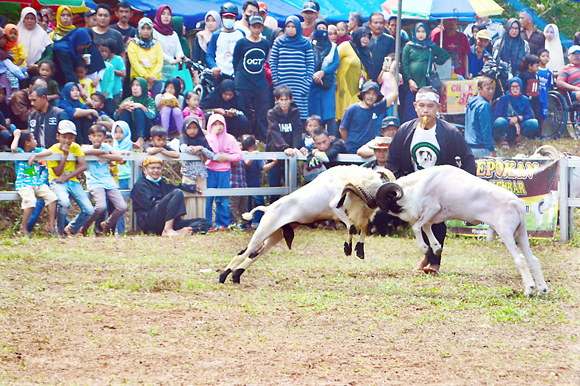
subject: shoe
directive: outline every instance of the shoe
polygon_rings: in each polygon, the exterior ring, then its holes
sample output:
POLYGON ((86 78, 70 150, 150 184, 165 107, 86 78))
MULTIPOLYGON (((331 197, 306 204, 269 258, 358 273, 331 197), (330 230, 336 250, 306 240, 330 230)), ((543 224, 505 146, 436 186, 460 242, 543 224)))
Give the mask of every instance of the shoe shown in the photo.
POLYGON ((216 232, 216 228, 212 227, 211 226, 208 230, 208 233, 216 232))
POLYGON ((228 227, 224 226, 220 226, 215 230, 218 231, 229 231, 230 229, 228 227))
POLYGON ((510 147, 508 141, 504 139, 500 143, 500 147, 504 149, 509 149, 510 147))
POLYGON ((64 228, 64 232, 66 236, 72 236, 74 235, 71 230, 70 228, 70 224, 68 225, 64 228))

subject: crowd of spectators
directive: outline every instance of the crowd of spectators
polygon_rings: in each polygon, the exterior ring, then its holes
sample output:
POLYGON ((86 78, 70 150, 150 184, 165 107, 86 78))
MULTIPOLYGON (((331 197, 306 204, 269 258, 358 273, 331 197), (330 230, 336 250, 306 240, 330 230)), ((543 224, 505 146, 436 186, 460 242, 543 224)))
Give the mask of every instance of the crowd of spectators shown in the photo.
POLYGON ((120 192, 129 188, 131 169, 120 155, 141 151, 147 153, 143 167, 145 177, 135 183, 131 195, 140 230, 169 236, 253 226, 239 217, 247 208, 264 203, 264 197, 239 198, 185 196, 182 191, 198 193, 207 188, 260 187, 264 172, 269 186, 281 186, 285 174, 283 162, 243 160, 243 153, 263 150, 307 157, 302 173, 307 183, 336 163, 337 154, 349 153, 377 159, 364 167, 388 168, 387 149, 392 146, 411 155, 401 174, 426 167, 418 154, 427 142, 433 164, 444 163, 450 149, 449 138, 461 138, 467 145, 460 156, 497 156, 496 146, 510 147, 528 138, 544 138, 548 91, 553 85, 580 102, 580 46, 562 47, 558 27, 551 23, 541 32, 527 10, 502 25, 482 16, 462 30, 455 19, 446 19, 438 26, 421 21, 395 39, 397 18, 374 11, 367 20, 357 11, 335 25, 327 23, 317 1, 305 1, 301 14, 277 21, 268 15, 267 3, 247 0, 241 10, 231 2, 207 13, 189 42, 182 17, 176 17, 168 5, 159 7, 153 20, 144 16, 136 21, 130 4, 121 1, 113 11, 106 3, 86 12, 82 22, 75 26, 71 7, 23 8, 19 23, 0 27, 0 151, 35 154, 27 161, 16 161, 17 178, 15 186, 22 199, 23 217, 19 232, 31 232, 45 204, 49 210, 48 231, 59 235, 87 234, 93 225, 94 233, 124 233, 124 214, 128 207, 120 192), (434 66, 450 63, 453 79, 478 79, 478 94, 468 101, 464 135, 425 109, 440 106, 434 66), (179 152, 201 156, 201 161, 186 161, 181 164, 182 184, 170 185, 161 176, 163 160, 156 155, 179 159, 179 152), (506 62, 510 73, 504 95, 497 95, 495 80, 481 75, 486 63, 491 60, 506 62), (203 86, 202 76, 210 77, 214 88, 207 93, 196 94, 193 86, 203 86), (67 219, 71 196, 82 210, 71 223, 67 219), (78 178, 83 174, 95 205, 90 203, 78 178), (60 161, 38 162, 48 154, 63 154, 60 161), (447 137, 422 134, 437 126, 447 137), (400 68, 395 57, 397 40, 400 44, 400 68), (85 161, 84 155, 98 156, 99 161, 85 161), (189 71, 188 62, 200 64, 189 71), (69 154, 75 155, 76 161, 66 161, 69 154), (402 123, 405 134, 396 133, 402 123), (392 118, 396 109, 401 119, 392 118), (410 148, 401 150, 397 142, 410 148), (497 107, 490 107, 496 97, 497 107))

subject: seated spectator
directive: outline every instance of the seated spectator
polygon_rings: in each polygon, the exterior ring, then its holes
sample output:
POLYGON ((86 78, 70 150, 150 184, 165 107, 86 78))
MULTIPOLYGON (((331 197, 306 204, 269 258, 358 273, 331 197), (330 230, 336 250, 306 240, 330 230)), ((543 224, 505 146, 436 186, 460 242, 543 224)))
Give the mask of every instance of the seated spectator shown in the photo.
MULTIPOLYGON (((70 119, 67 114, 63 109, 49 104, 47 97, 47 92, 46 85, 39 84, 44 80, 39 77, 28 91, 28 96, 25 102, 23 99, 21 108, 25 109, 26 102, 33 108, 29 115, 27 121, 27 127, 34 135, 38 143, 42 147, 49 148, 58 142, 57 140, 58 126, 61 121, 70 119)), ((14 101, 11 106, 14 107, 14 101)), ((76 135, 76 127, 75 129, 75 137, 76 135)))
POLYGON ((180 156, 178 152, 173 150, 167 143, 168 133, 167 129, 158 125, 156 125, 151 128, 151 132, 150 143, 146 145, 143 149, 147 154, 152 155, 161 154, 167 157, 178 159, 180 156))
POLYGON ((572 45, 568 51, 568 58, 570 63, 558 71, 558 76, 556 85, 559 91, 569 92, 571 101, 576 101, 580 102, 580 78, 580 45, 572 45))
POLYGON ((11 58, 11 53, 6 50, 6 46, 8 45, 8 37, 5 32, 4 29, 0 28, 0 82, 6 87, 7 93, 7 98, 10 98, 12 92, 19 90, 19 80, 23 80, 26 76, 26 72, 23 72, 21 68, 15 65, 11 58))
POLYGON ((175 185, 166 183, 162 176, 163 159, 153 156, 147 156, 143 162, 143 169, 145 177, 138 180, 131 191, 131 196, 137 220, 137 226, 144 232, 168 237, 189 235, 193 233, 206 233, 211 225, 206 219, 198 218, 186 220, 182 218, 186 213, 183 190, 187 192, 201 194, 202 190, 194 185, 179 184, 175 185))
POLYGON ((19 41, 26 47, 28 55, 27 63, 28 65, 28 72, 31 73, 36 69, 37 63, 40 59, 46 47, 52 44, 53 42, 46 32, 37 22, 37 12, 31 7, 22 8, 20 21, 17 25, 19 33, 19 41))
POLYGON ((37 199, 42 200, 48 203, 48 230, 51 235, 56 235, 55 224, 57 198, 56 194, 52 192, 42 177, 42 172, 41 167, 36 159, 51 155, 52 151, 37 146, 37 142, 31 132, 16 129, 14 133, 14 139, 11 145, 11 151, 14 153, 33 153, 29 160, 25 161, 15 161, 16 179, 15 184, 15 188, 22 200, 23 215, 19 233, 23 235, 29 233, 27 225, 33 211, 37 204, 37 199))
POLYGON ((374 170, 380 170, 386 168, 386 164, 388 152, 388 147, 392 141, 392 137, 379 136, 381 137, 376 137, 367 144, 368 148, 372 150, 375 157, 375 160, 367 162, 360 166, 367 168, 371 168, 374 170))
POLYGON ((98 47, 105 65, 105 68, 98 72, 96 76, 98 80, 98 83, 94 90, 105 97, 108 101, 107 111, 114 111, 115 108, 113 100, 113 96, 114 94, 113 89, 115 82, 115 70, 112 64, 108 60, 112 54, 110 46, 114 46, 115 42, 111 39, 107 39, 99 42, 97 45, 98 47))
POLYGON ((88 67, 85 63, 76 63, 74 69, 76 76, 79 80, 78 84, 81 95, 81 100, 84 104, 88 100, 89 100, 92 94, 96 92, 96 85, 99 81, 88 77, 87 75, 88 67))
POLYGON ((129 41, 127 48, 127 53, 130 64, 130 75, 131 79, 138 77, 145 79, 147 83, 147 90, 151 91, 155 96, 159 92, 162 86, 161 78, 161 74, 163 66, 163 50, 160 43, 152 37, 153 23, 149 18, 142 18, 139 22, 137 29, 137 35, 129 41))
POLYGON ((70 7, 65 5, 61 5, 57 10, 56 16, 56 20, 57 24, 55 30, 49 33, 49 37, 55 42, 59 41, 76 28, 73 24, 73 13, 70 7))
POLYGON ((80 101, 80 89, 77 84, 70 82, 65 85, 62 91, 59 107, 65 111, 69 117, 69 119, 75 123, 76 128, 78 128, 78 138, 80 144, 89 144, 88 131, 94 121, 100 117, 96 110, 90 108, 84 103, 80 101))
MULTIPOLYGON (((28 54, 26 46, 18 39, 19 35, 19 31, 16 25, 12 24, 6 24, 5 29, 8 40, 6 45, 5 50, 10 52, 12 55, 12 59, 14 63, 17 67, 27 67, 27 65, 26 59, 28 58, 28 54)), ((25 72, 27 68, 24 68, 25 72)))
POLYGON ((472 96, 468 101, 464 136, 467 144, 476 158, 493 157, 497 157, 494 143, 492 130, 493 114, 491 104, 495 91, 495 81, 488 77, 482 77, 478 79, 478 95, 472 96))
MULTIPOLYGON (((399 120, 394 117, 390 116, 383 119, 381 125, 380 135, 384 137, 388 137, 392 139, 398 130, 400 126, 399 120)), ((376 143, 376 137, 365 145, 361 147, 357 150, 357 155, 364 158, 369 158, 376 154, 373 149, 369 146, 376 143)))
POLYGON ((121 155, 105 142, 107 132, 104 126, 97 124, 90 127, 89 132, 89 138, 92 144, 83 146, 82 149, 85 155, 90 155, 97 156, 105 161, 88 161, 86 174, 87 188, 95 202, 94 213, 79 230, 81 234, 86 235, 90 227, 94 221, 104 215, 107 210, 107 202, 109 202, 113 208, 109 213, 109 217, 95 228, 96 235, 104 234, 108 234, 115 229, 117 222, 127 210, 127 204, 122 196, 115 179, 110 171, 108 162, 114 161, 121 162, 122 158, 121 155))
POLYGON ((398 88, 396 82, 393 77, 392 93, 385 98, 380 92, 380 86, 375 82, 369 81, 364 84, 359 96, 361 101, 348 107, 345 112, 339 131, 342 138, 345 142, 347 152, 351 154, 355 154, 357 150, 371 139, 375 137, 379 129, 379 125, 378 120, 380 115, 385 113, 387 109, 398 98, 398 88))
MULTIPOLYGON (((455 74, 465 77, 469 74, 469 64, 467 55, 471 52, 469 41, 466 35, 461 32, 457 31, 457 18, 451 18, 449 19, 443 19, 443 42, 441 47, 448 52, 451 57, 455 74)), ((441 41, 440 34, 442 32, 436 32, 432 38, 432 41, 439 46, 441 41)))
POLYGON ((68 120, 64 120, 58 123, 57 143, 52 146, 49 150, 56 154, 61 154, 62 158, 58 161, 47 161, 47 165, 49 173, 50 188, 58 196, 57 219, 57 226, 59 235, 64 236, 70 236, 76 234, 84 224, 94 213, 94 209, 82 186, 77 177, 83 173, 86 169, 86 165, 85 156, 80 146, 75 142, 76 130, 74 123, 68 120), (67 217, 71 203, 69 198, 72 197, 80 208, 80 213, 76 216, 74 220, 68 223, 67 217), (67 161, 69 154, 75 155, 76 160, 72 161, 67 161))
MULTIPOLYGON (((184 121, 182 134, 180 140, 180 152, 200 156, 202 160, 196 161, 182 161, 181 165, 182 183, 187 184, 194 184, 199 188, 203 190, 207 187, 208 172, 204 162, 209 159, 214 160, 215 156, 202 130, 201 120, 196 115, 189 115, 184 121)), ((187 216, 206 218, 206 201, 205 197, 188 197, 186 200, 187 216)))
POLYGON ((508 63, 510 67, 510 71, 513 76, 517 75, 520 66, 523 59, 530 51, 528 42, 523 39, 521 32, 521 26, 520 21, 514 18, 510 18, 505 25, 506 32, 503 37, 495 42, 493 48, 493 57, 498 57, 503 61, 508 63))
POLYGON ((184 103, 184 99, 181 93, 181 84, 177 78, 170 78, 166 83, 163 92, 159 94, 155 97, 155 101, 159 114, 158 120, 163 127, 172 135, 175 136, 175 134, 180 135, 183 125, 183 118, 182 107, 184 103))
POLYGON ((133 127, 132 134, 132 139, 138 147, 142 147, 145 138, 149 137, 149 132, 157 113, 154 99, 148 97, 147 90, 147 82, 144 78, 136 77, 131 84, 131 90, 132 96, 125 99, 121 104, 117 110, 115 118, 126 122, 131 127, 133 127))
POLYGON ((249 121, 247 117, 245 103, 243 97, 239 92, 235 91, 235 85, 233 80, 225 79, 209 96, 201 101, 200 106, 201 110, 212 110, 211 112, 224 116, 228 126, 228 132, 236 138, 240 137, 244 134, 250 134, 249 121))
MULTIPOLYGON (((131 130, 125 121, 118 121, 113 125, 112 132, 114 141, 113 144, 114 149, 123 155, 130 155, 133 150, 133 143, 131 140, 131 130)), ((121 190, 128 190, 130 186, 131 176, 131 165, 129 160, 125 162, 118 162, 117 167, 117 181, 121 190)), ((125 234, 125 214, 117 221, 117 234, 121 235, 125 234)))
POLYGON ((185 107, 182 112, 184 119, 191 115, 198 117, 201 129, 205 129, 205 119, 202 111, 200 107, 200 95, 193 91, 189 91, 185 96, 185 107))
POLYGON ((509 148, 509 143, 512 142, 517 146, 522 142, 524 138, 534 138, 539 137, 540 133, 539 123, 534 117, 529 99, 522 94, 523 83, 519 77, 513 77, 508 82, 509 89, 507 93, 501 97, 498 101, 494 115, 494 120, 493 129, 494 139, 500 142, 500 147, 509 148))
MULTIPOLYGON (((230 177, 231 163, 241 161, 242 159, 242 152, 236 139, 232 135, 227 133, 227 125, 226 120, 221 114, 212 114, 208 120, 207 131, 207 139, 213 153, 218 156, 216 160, 209 160, 206 165, 208 170, 207 188, 230 188, 230 177)), ((220 231, 227 230, 231 220, 229 205, 229 197, 208 197, 206 205, 206 218, 213 226, 213 230, 220 231), (216 204, 215 213, 215 226, 213 220, 213 205, 214 199, 216 204)))
POLYGON ((60 90, 56 81, 52 78, 55 71, 55 67, 53 61, 43 61, 38 66, 38 72, 40 76, 46 80, 47 84, 47 98, 51 105, 55 105, 55 102, 60 99, 60 90))
MULTIPOLYGON (((76 64, 80 63, 82 55, 85 55, 85 50, 91 46, 92 41, 88 31, 84 27, 70 32, 65 37, 61 39, 52 46, 53 57, 56 69, 54 73, 55 79, 59 85, 63 85, 68 82, 78 83, 79 81, 75 73, 74 68, 76 64)), ((91 61, 93 60, 91 55, 91 61)))
POLYGON ((306 183, 310 182, 316 178, 320 174, 330 168, 338 164, 336 160, 339 154, 347 152, 343 141, 339 139, 332 139, 327 131, 322 128, 318 128, 313 133, 314 143, 314 147, 308 155, 304 169, 304 178, 306 183))

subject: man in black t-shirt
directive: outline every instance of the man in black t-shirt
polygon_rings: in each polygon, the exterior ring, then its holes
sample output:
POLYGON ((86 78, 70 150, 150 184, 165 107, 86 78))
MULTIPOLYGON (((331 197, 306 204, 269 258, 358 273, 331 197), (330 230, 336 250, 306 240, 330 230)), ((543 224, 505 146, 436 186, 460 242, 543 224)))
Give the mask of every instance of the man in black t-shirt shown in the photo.
POLYGON ((115 54, 126 58, 125 47, 121 33, 109 27, 112 12, 111 8, 106 4, 99 4, 97 8, 97 26, 93 28, 94 43, 98 45, 99 43, 112 38, 116 44, 115 54))
MULTIPOLYGON (((129 22, 133 15, 131 5, 126 2, 120 2, 117 6, 115 13, 118 19, 118 22, 110 27, 110 28, 119 32, 122 36, 125 50, 129 42, 129 39, 136 36, 136 28, 130 25, 129 22)), ((126 75, 123 81, 123 100, 131 95, 131 80, 129 75, 131 71, 130 61, 126 57, 125 64, 127 77, 126 75)))
POLYGON ((233 57, 233 63, 235 74, 235 84, 236 90, 242 94, 246 106, 254 110, 255 119, 253 121, 253 129, 254 133, 260 140, 265 141, 267 133, 267 113, 270 107, 270 102, 267 83, 265 75, 264 66, 269 52, 270 46, 266 40, 260 37, 264 27, 263 19, 258 15, 252 15, 249 20, 249 25, 250 35, 238 41, 235 47, 233 57))

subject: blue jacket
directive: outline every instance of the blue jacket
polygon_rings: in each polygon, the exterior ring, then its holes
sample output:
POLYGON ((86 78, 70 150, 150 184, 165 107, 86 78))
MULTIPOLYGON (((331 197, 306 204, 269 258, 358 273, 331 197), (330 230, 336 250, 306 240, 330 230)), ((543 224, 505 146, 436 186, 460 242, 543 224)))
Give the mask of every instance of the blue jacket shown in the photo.
MULTIPOLYGON (((493 117, 494 121, 498 118, 501 117, 508 119, 512 115, 509 110, 510 103, 507 95, 502 95, 499 99, 497 103, 496 109, 493 117)), ((512 104, 512 108, 515 112, 517 114, 522 116, 524 122, 535 117, 534 116, 528 97, 522 96, 522 102, 523 108, 516 110, 512 104)))
POLYGON ((480 96, 473 96, 468 100, 468 104, 465 119, 466 125, 464 134, 466 143, 468 144, 470 148, 486 148, 491 152, 495 152, 495 149, 492 132, 493 114, 491 105, 487 100, 480 96))

